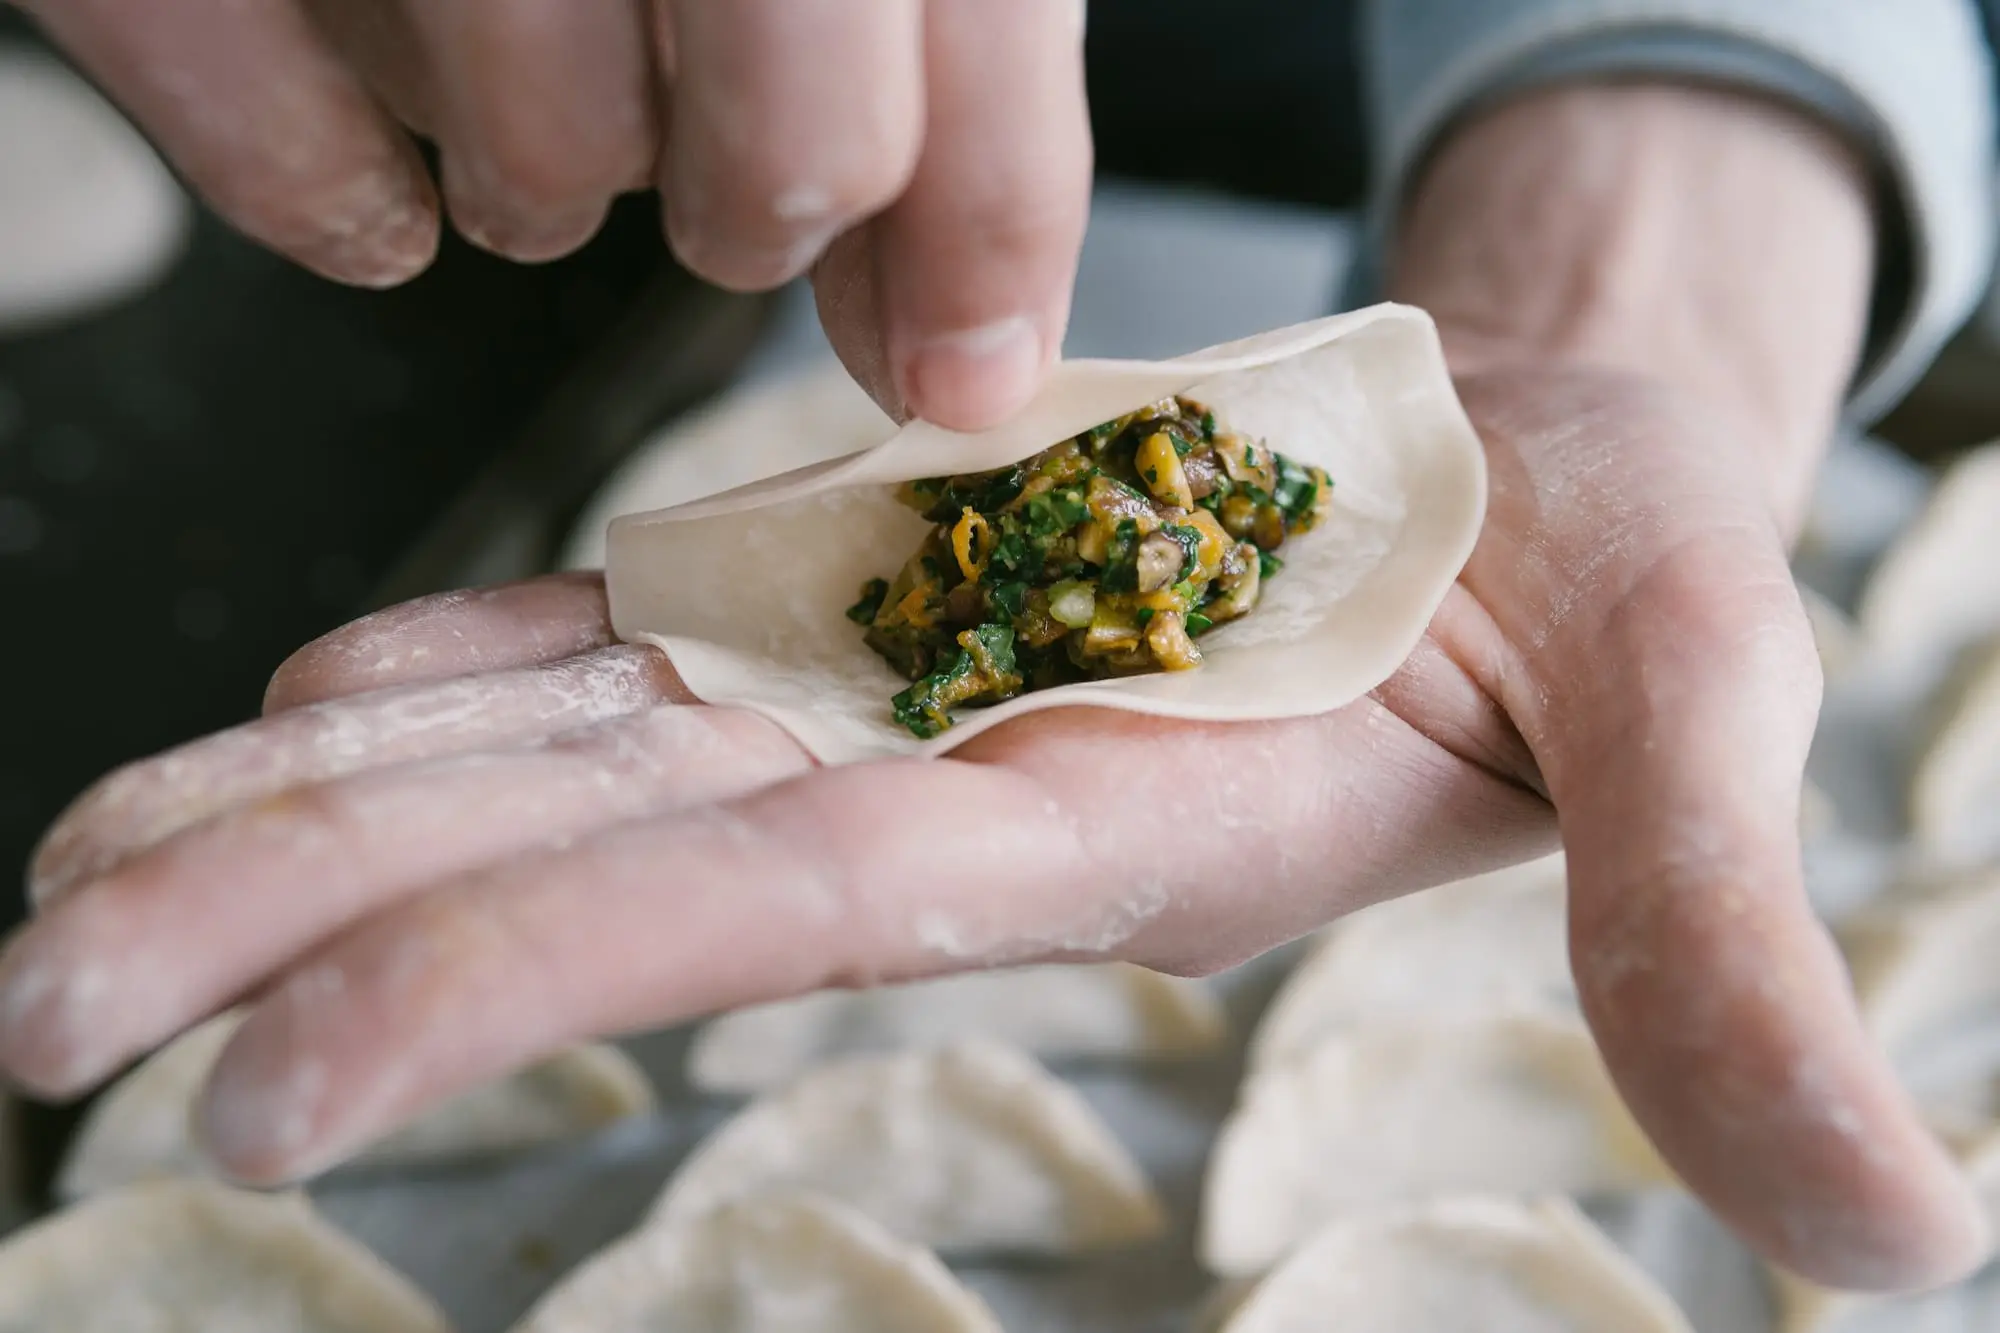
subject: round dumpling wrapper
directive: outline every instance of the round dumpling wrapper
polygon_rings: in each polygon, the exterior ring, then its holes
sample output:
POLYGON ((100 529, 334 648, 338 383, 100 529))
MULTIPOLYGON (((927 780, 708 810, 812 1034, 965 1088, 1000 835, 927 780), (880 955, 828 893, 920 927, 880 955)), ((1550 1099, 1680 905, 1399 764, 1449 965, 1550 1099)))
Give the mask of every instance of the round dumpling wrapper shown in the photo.
MULTIPOLYGON (((1038 399, 1003 428, 971 435, 913 422, 870 448, 660 511, 617 518, 606 536, 606 573, 613 624, 621 639, 663 647, 692 693, 710 704, 742 707, 773 719, 825 764, 944 750, 1027 710, 1082 704, 1209 722, 1321 714, 1353 701, 1388 677, 1415 645, 1470 554, 1484 516, 1486 477, 1482 446, 1455 394, 1433 323, 1418 309, 1382 304, 1160 362, 1076 361, 1057 365, 1038 399), (845 613, 865 581, 895 573, 930 527, 893 497, 901 481, 1002 468, 1146 404, 1180 392, 1202 400, 1231 428, 1330 475, 1331 509, 1316 529, 1285 544, 1285 572, 1270 581, 1255 611, 1206 635, 1201 668, 1082 683, 1024 694, 997 706, 963 710, 944 734, 922 742, 895 724, 888 700, 907 684, 868 645, 845 613)), ((723 457, 737 442, 718 430, 690 444, 723 457)), ((824 445, 799 431, 798 460, 824 459, 824 445)))

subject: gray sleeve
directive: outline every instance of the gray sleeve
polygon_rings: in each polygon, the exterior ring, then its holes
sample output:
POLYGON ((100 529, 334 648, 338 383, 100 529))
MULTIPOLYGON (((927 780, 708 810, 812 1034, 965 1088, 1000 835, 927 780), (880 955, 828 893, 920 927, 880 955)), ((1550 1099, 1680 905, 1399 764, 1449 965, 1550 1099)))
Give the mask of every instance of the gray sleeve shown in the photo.
POLYGON ((1883 244, 1870 339, 1850 405, 1858 417, 1878 416, 1906 391, 1975 306, 1986 288, 1996 233, 1994 85, 1989 50, 1973 0, 1429 0, 1363 0, 1361 52, 1377 167, 1371 205, 1369 275, 1377 271, 1408 178, 1448 123, 1483 101, 1522 86, 1596 74, 1665 74, 1751 87, 1811 108, 1844 128, 1873 157, 1884 188, 1883 244))

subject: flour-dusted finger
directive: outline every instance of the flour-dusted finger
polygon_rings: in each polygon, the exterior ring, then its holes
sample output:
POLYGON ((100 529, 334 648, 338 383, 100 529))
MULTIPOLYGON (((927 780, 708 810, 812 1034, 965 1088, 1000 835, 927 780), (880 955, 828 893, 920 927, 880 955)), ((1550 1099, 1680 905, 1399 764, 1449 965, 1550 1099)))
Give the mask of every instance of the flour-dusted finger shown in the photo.
POLYGON ((240 804, 268 798, 297 787, 388 764, 510 746, 649 708, 679 696, 679 684, 663 654, 647 647, 617 647, 542 667, 400 688, 300 708, 211 736, 114 772, 85 792, 48 831, 31 864, 28 889, 34 902, 45 903, 76 882, 103 873, 137 851, 240 804))
POLYGON ((279 666, 266 692, 263 711, 270 713, 344 696, 480 673, 542 666, 614 644, 601 574, 590 571, 555 575, 485 588, 441 593, 409 601, 360 618, 305 645, 279 666))
POLYGON ((429 264, 438 240, 436 197, 414 146, 319 34, 295 0, 188 0, 172 5, 134 5, 112 0, 43 0, 33 6, 37 18, 147 131, 199 192, 225 217, 255 239, 334 279, 365 286, 386 286, 408 280, 429 264))
MULTIPOLYGON (((309 1172, 450 1094, 590 1035, 630 1031, 839 984, 915 978, 988 965, 1124 957, 1181 972, 1221 968, 1371 898, 1463 874, 1522 840, 1546 836, 1546 807, 1393 724, 1357 711, 1298 723, 1206 728, 1069 709, 1023 724, 1019 745, 1039 755, 1034 775, 1001 764, 900 760, 823 770, 723 804, 624 825, 468 874, 339 938, 270 992, 219 1067, 204 1113, 221 1161, 248 1180, 277 1180, 309 1172), (1450 828, 1482 828, 1491 840, 1446 836, 1450 828), (339 978, 340 1003, 326 1002, 327 978, 339 978)), ((1000 748, 1008 727, 994 732, 992 758, 1029 762, 1000 748)))
POLYGON ((533 262, 552 260, 584 244, 599 228, 616 194, 648 184, 659 152, 649 17, 639 0, 407 0, 406 7, 435 79, 446 203, 455 227, 477 245, 507 257, 533 262))
POLYGON ((775 725, 749 714, 696 707, 664 706, 536 745, 376 768, 235 806, 64 894, 0 955, 0 1062, 12 1077, 47 1095, 72 1095, 236 998, 337 932, 439 880, 625 820, 736 796, 804 770, 810 761, 775 725))
POLYGON ((1083 0, 930 0, 925 25, 928 102, 924 151, 908 190, 871 230, 888 349, 902 401, 916 417, 962 431, 999 425, 1026 405, 1060 351, 1089 206, 1092 152, 1082 70, 1083 0))
POLYGON ((924 106, 922 43, 928 5, 921 0, 730 0, 653 0, 669 50, 672 92, 663 175, 669 234, 682 261, 706 278, 732 289, 767 289, 803 273, 837 235, 894 201, 909 179, 922 141, 924 106))

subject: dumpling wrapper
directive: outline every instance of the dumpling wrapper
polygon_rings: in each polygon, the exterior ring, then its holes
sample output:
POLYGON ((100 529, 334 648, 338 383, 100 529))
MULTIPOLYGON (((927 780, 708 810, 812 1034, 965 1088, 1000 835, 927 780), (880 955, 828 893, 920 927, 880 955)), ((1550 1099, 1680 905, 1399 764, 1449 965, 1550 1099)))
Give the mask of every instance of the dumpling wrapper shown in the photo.
POLYGON ((1851 973, 1861 1015, 1875 1036, 1892 1054, 1918 1037, 2000 1002, 2000 878, 2000 873, 1985 873, 1922 892, 1906 891, 1865 906, 1835 926, 1851 973))
POLYGON ((934 1052, 853 1058, 812 1071, 784 1090, 753 1102, 695 1150, 656 1201, 649 1225, 681 1223, 734 1200, 778 1190, 807 1190, 842 1200, 905 1240, 949 1253, 1069 1254, 1141 1243, 1159 1234, 1166 1225, 1162 1205, 1141 1168, 1078 1094, 1019 1051, 979 1040, 934 1052))
POLYGON ((1909 797, 1910 832, 1919 843, 1949 861, 1961 864, 2000 857, 2000 638, 1982 649, 1942 702, 1932 736, 1915 766, 1909 797))
MULTIPOLYGON (((1353 701, 1388 677, 1415 645, 1471 552, 1485 514, 1485 464, 1480 442, 1456 397, 1431 319, 1413 308, 1384 304, 1159 362, 1077 361, 1056 365, 1042 394, 1006 427, 970 436, 915 422, 867 450, 663 511, 619 517, 608 531, 606 569, 612 623, 621 639, 663 647, 692 693, 710 704, 743 707, 773 719, 825 764, 944 750, 1027 710, 1085 704, 1209 722, 1317 715, 1353 701), (868 578, 893 576, 930 527, 893 498, 893 485, 911 479, 984 470, 1016 462, 1118 415, 1177 392, 1192 392, 1231 426, 1331 475, 1331 510, 1318 528, 1284 545, 1285 571, 1270 581, 1254 613, 1205 635, 1202 667, 1031 692, 998 706, 963 710, 943 735, 922 742, 894 723, 888 700, 908 684, 866 645, 844 613, 868 578)), ((726 453, 734 444, 716 435, 701 447, 726 453)))
MULTIPOLYGON (((375 1167, 432 1165, 527 1148, 585 1134, 650 1110, 655 1103, 651 1085, 630 1058, 610 1046, 588 1046, 561 1053, 514 1075, 468 1091, 369 1147, 348 1164, 375 1167)), ((190 1112, 219 1055, 247 1015, 233 1010, 190 1030, 140 1064, 95 1102, 72 1142, 57 1180, 58 1197, 76 1199, 137 1181, 175 1176, 212 1176, 215 1171, 193 1137, 190 1112)))
POLYGON ((1950 670, 1965 649, 2000 632, 2000 487, 2000 444, 1990 444, 1963 456, 1944 473, 1919 519, 1890 547, 1864 587, 1856 615, 1871 655, 1922 684, 1932 684, 1950 670))
POLYGON ((1227 1035, 1226 1017, 1214 990, 1199 981, 1168 976, 1126 963, 1045 966, 968 973, 902 985, 855 990, 832 990, 728 1013, 708 1023, 693 1042, 688 1061, 690 1081, 699 1089, 723 1093, 757 1093, 785 1084, 814 1066, 848 1056, 892 1051, 937 1049, 968 1038, 986 1038, 1008 1044, 1044 1060, 1090 1058, 1165 1059, 1198 1057, 1219 1049, 1227 1035))
POLYGON ((643 1228, 592 1257, 542 1299, 513 1331, 519 1333, 1002 1333, 991 1312, 930 1251, 896 1239, 862 1214, 824 1197, 794 1192, 744 1200, 674 1225, 643 1228))
POLYGON ((1264 1271, 1321 1228, 1344 1217, 1466 1192, 1530 1196, 1635 1190, 1670 1183, 1671 1177, 1623 1106, 1582 1023, 1516 1016, 1477 1022, 1383 1024, 1332 1034, 1308 1057, 1277 1065, 1249 1079, 1211 1154, 1205 1186, 1200 1243, 1203 1262, 1220 1275, 1242 1275, 1264 1271))
POLYGON ((1694 1333, 1685 1316, 1668 1296, 1566 1199, 1525 1201, 1465 1196, 1336 1222, 1313 1237, 1258 1285, 1223 1327, 1223 1333, 1593 1333, 1694 1333))
POLYGON ((425 1295, 380 1259, 320 1218, 302 1194, 266 1195, 233 1190, 207 1181, 157 1181, 110 1193, 67 1210, 10 1236, 0 1247, 0 1329, 61 1333, 437 1333, 449 1333, 446 1318, 425 1295))
POLYGON ((1485 1020, 1499 1013, 1542 1013, 1564 1020, 1578 1011, 1567 955, 1565 866, 1557 855, 1372 906, 1334 924, 1283 984, 1252 1036, 1247 1059, 1253 1073, 1307 1056, 1330 1035, 1368 1022, 1485 1020))
POLYGON ((629 461, 604 484, 576 523, 561 563, 568 569, 601 569, 605 564, 608 525, 622 514, 662 509, 719 493, 810 464, 841 458, 878 444, 896 431, 896 425, 829 353, 824 362, 777 379, 760 379, 731 389, 706 406, 675 421, 636 450, 629 461))

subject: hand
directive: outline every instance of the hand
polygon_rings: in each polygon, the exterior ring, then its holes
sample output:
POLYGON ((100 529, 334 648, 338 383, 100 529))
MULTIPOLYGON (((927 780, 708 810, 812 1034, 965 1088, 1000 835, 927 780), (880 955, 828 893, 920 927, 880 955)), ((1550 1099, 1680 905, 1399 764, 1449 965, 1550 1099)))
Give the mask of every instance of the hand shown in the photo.
MULTIPOLYGON (((32 873, 43 911, 0 958, 0 1067, 41 1094, 73 1095, 223 1004, 255 1003, 206 1092, 201 1122, 223 1165, 254 1182, 305 1174, 451 1093, 587 1034, 632 1030, 826 985, 907 978, 993 963, 1117 957, 1188 974, 1221 968, 1364 904, 1550 849, 1559 824, 1572 864, 1572 954, 1587 1014, 1632 1108, 1686 1181, 1764 1254, 1829 1283, 1889 1287, 1942 1280, 1973 1265, 1984 1242, 1977 1207, 1861 1033, 1838 959, 1803 896, 1795 837, 1800 780, 1818 697, 1817 659, 1784 560, 1787 500, 1811 465, 1811 438, 1844 370, 1811 395, 1812 363, 1740 397, 1721 369, 1649 352, 1633 370, 1617 337, 1592 338, 1600 359, 1469 317, 1447 326, 1465 400, 1491 451, 1493 502, 1481 546, 1417 652, 1374 696, 1325 717, 1206 727, 1074 708, 1028 715, 971 741, 950 758, 818 770, 777 729, 751 716, 690 703, 660 654, 611 644, 599 585, 577 576, 425 601, 359 622, 304 651, 278 673, 264 720, 111 776, 52 830, 32 873)), ((1839 281, 1817 274, 1821 322, 1858 324, 1866 286, 1867 214, 1843 157, 1787 121, 1726 122, 1820 229, 1839 281)), ((1401 284, 1445 312, 1469 290, 1452 256, 1498 282, 1493 257, 1424 239, 1494 155, 1480 137, 1537 114, 1529 144, 1613 120, 1554 98, 1473 125, 1444 153, 1412 205, 1401 284)), ((1741 109, 1695 101, 1703 170, 1731 161, 1703 118, 1741 109)))
POLYGON ((1029 398, 1060 346, 1088 201, 1091 153, 1082 77, 1082 0, 876 0, 255 0, 30 0, 24 5, 144 126, 197 190, 248 235, 339 281, 394 286, 426 268, 437 246, 440 203, 406 128, 441 145, 443 199, 462 234, 495 253, 528 261, 559 258, 593 236, 617 193, 658 187, 674 247, 691 270, 732 289, 772 289, 825 260, 820 288, 830 336, 883 406, 968 430, 998 423, 1029 398))

